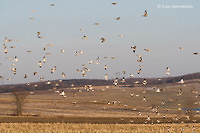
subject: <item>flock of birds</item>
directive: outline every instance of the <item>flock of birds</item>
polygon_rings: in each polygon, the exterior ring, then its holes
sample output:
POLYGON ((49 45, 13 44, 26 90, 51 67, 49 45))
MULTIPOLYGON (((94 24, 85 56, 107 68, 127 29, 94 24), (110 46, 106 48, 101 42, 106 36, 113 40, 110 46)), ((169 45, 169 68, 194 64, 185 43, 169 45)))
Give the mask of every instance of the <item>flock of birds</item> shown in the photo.
MULTIPOLYGON (((47 61, 46 56, 53 54, 51 53, 46 52, 47 51, 48 47, 52 47, 55 45, 51 44, 48 44, 47 46, 42 49, 47 53, 45 53, 45 54, 42 59, 38 61, 38 64, 39 68, 43 68, 42 67, 47 61)), ((83 77, 85 77, 87 76, 87 72, 90 71, 90 67, 89 69, 86 64, 82 64, 83 68, 80 70, 81 69, 76 69, 76 72, 81 73, 83 77)), ((4 50, 3 51, 6 55, 8 52, 9 43, 13 41, 13 40, 6 37, 5 38, 3 46, 4 50)), ((13 61, 16 63, 13 63, 11 68, 10 69, 13 73, 15 76, 17 73, 16 62, 20 61, 19 60, 17 56, 14 56, 14 60, 13 61)), ((89 59, 88 64, 100 64, 99 59, 100 61, 100 57, 97 57, 96 60, 97 62, 90 60, 89 59)), ((139 63, 143 62, 143 56, 137 54, 138 59, 136 61, 139 63)), ((139 64, 139 68, 138 68, 137 72, 138 76, 142 71, 143 66, 139 64)), ((84 54, 84 52, 82 51, 76 51, 74 56, 78 56, 84 54)), ((44 38, 42 35, 42 33, 38 31, 36 34, 38 36, 36 37, 40 39, 44 38)), ((57 69, 56 64, 54 67, 50 69, 52 75, 57 69)), ((134 52, 132 53, 136 53, 137 49, 137 46, 132 46, 131 49, 134 52)), ((166 75, 170 75, 170 69, 167 65, 166 70, 166 75)), ((105 37, 101 37, 100 40, 101 43, 103 43, 107 40, 106 39, 105 37)), ((147 10, 145 10, 143 15, 142 16, 146 18, 148 15, 148 14, 147 10)), ((81 39, 85 40, 89 39, 87 35, 83 35, 81 39)), ((117 77, 113 82, 114 86, 118 84, 117 77)), ((149 52, 153 51, 151 50, 153 49, 145 48, 144 51, 149 52)), ((61 73, 62 77, 62 78, 66 78, 66 74, 63 72, 61 73)), ((39 73, 36 70, 34 73, 33 71, 33 76, 34 76, 39 73)), ((106 72, 105 76, 105 80, 108 80, 108 75, 106 72)), ((61 53, 65 53, 65 49, 61 49, 60 51, 61 53)), ((107 70, 109 66, 105 65, 104 65, 104 69, 107 70)), ((134 77, 134 74, 129 74, 129 78, 134 77)), ((118 21, 122 18, 119 17, 114 18, 118 21)), ((44 76, 41 76, 40 79, 42 81, 44 80, 44 76)), ((125 81, 125 77, 123 76, 122 79, 123 83, 125 81)), ((194 55, 199 55, 198 51, 194 53, 194 55)), ((26 74, 25 73, 24 78, 28 78, 28 75, 26 74)), ((145 85, 148 83, 145 81, 141 83, 145 85)), ((17 48, 14 46, 10 46, 11 49, 17 48)), ((183 47, 179 47, 180 51, 181 50, 185 49, 183 47)), ((33 52, 31 50, 27 50, 28 54, 29 53, 33 52)), ((12 60, 12 58, 13 57, 7 57, 7 59, 12 60)), ((53 3, 49 5, 51 6, 55 6, 55 4, 53 3)), ((112 3, 112 5, 116 5, 119 3, 112 3)), ((32 18, 31 16, 30 20, 34 20, 36 18, 32 18)), ((100 23, 93 23, 96 25, 100 25, 100 23)), ((118 59, 115 57, 111 57, 111 59, 118 59)), ((13 78, 9 78, 8 76, 7 80, 11 80, 13 78)), ((124 75, 125 75, 126 71, 123 71, 123 75, 124 75)), ((32 9, 31 12, 35 12, 36 11, 32 9)), ((124 35, 119 35, 120 37, 124 37, 124 35)), ((80 30, 82 31, 85 30, 81 28, 80 30)), ((106 59, 110 57, 104 57, 106 59)), ((4 78, 4 76, 0 76, 2 78, 4 78)))
MULTIPOLYGON (((96 60, 88 60, 88 62, 82 65, 81 64, 82 69, 76 69, 76 72, 81 74, 83 76, 81 77, 86 77, 88 72, 92 70, 87 65, 96 64, 96 65, 100 64, 100 57, 97 57, 96 60)), ((38 64, 37 64, 39 69, 42 69, 43 67, 47 62, 47 56, 53 54, 48 52, 48 48, 54 46, 53 44, 49 44, 42 49, 45 53, 43 57, 39 60, 38 59, 38 64)), ((139 68, 137 69, 137 73, 139 76, 142 71, 143 66, 139 63, 143 62, 143 56, 135 53, 137 53, 137 51, 138 47, 135 45, 130 47, 130 53, 132 50, 133 54, 137 57, 136 63, 137 61, 139 68)), ((16 54, 13 58, 11 57, 7 57, 8 60, 11 60, 12 64, 10 68, 9 67, 10 70, 13 74, 15 77, 17 74, 17 64, 20 60, 16 54)), ((8 50, 10 49, 14 49, 17 47, 13 46, 10 46, 10 44, 13 40, 6 37, 5 36, 3 47, 3 53, 8 55, 10 51, 8 50)), ((113 86, 117 86, 119 82, 126 82, 126 75, 127 73, 124 69, 122 72, 122 77, 120 80, 118 77, 113 80, 113 86)), ((107 71, 112 68, 108 67, 110 65, 104 64, 102 69, 104 69, 105 73, 104 79, 107 80, 109 79, 107 71)), ((57 90, 54 92, 58 93, 58 95, 64 97, 62 98, 66 98, 66 94, 64 90, 59 91, 57 90)), ((52 67, 51 67, 49 71, 53 75, 57 70, 58 69, 56 65, 52 67)), ((38 31, 38 32, 35 33, 37 38, 39 39, 43 39, 44 37, 42 33, 38 31)), ((84 54, 84 52, 79 50, 74 52, 74 56, 80 56, 84 54)), ((145 78, 142 82, 136 81, 135 84, 139 84, 140 83, 144 86, 148 84, 147 80, 145 78)), ((166 69, 165 75, 170 75, 170 67, 166 66, 165 71, 166 69)), ((85 88, 88 91, 93 91, 92 86, 90 85, 86 85, 85 88)), ((108 40, 104 37, 100 37, 99 42, 104 43, 108 40)), ((146 9, 142 15, 142 17, 148 17, 148 12, 146 9)), ((67 77, 65 73, 63 71, 60 75, 61 78, 64 79, 67 77)), ((118 58, 114 57, 110 57, 105 56, 104 59, 108 59, 109 58, 112 60, 116 60, 118 58)), ((88 35, 85 35, 81 36, 82 39, 85 40, 89 39, 88 35)), ((39 80, 42 81, 46 80, 44 76, 45 75, 41 75, 39 80)), ((145 48, 144 51, 148 52, 152 52, 152 49, 148 48, 145 48)), ((34 76, 39 74, 39 72, 37 71, 33 71, 32 74, 34 76)), ((177 83, 181 84, 184 84, 184 79, 183 78, 177 83)), ((62 53, 66 53, 65 49, 60 49, 61 54, 62 53)), ((127 76, 130 78, 134 77, 134 73, 133 75, 132 73, 127 76)), ((29 77, 30 76, 26 74, 25 73, 24 78, 25 79, 29 77)), ((114 18, 118 21, 122 18, 120 17, 119 17, 114 18)), ((27 49, 26 53, 31 53, 32 51, 27 49)), ((146 121, 150 121, 151 118, 148 116, 146 121)), ((33 21, 35 18, 30 17, 29 20, 33 21)), ((199 55, 200 53, 196 52, 195 51, 194 55, 199 55)), ((6 77, 7 80, 11 80, 13 78, 6 77)), ((146 97, 143 97, 143 101, 147 101, 146 97)), ((131 93, 130 96, 133 97, 135 93, 131 93)), ((185 49, 182 47, 177 48, 181 50, 185 49)), ((161 92, 160 89, 157 89, 156 92, 161 92)), ((119 3, 112 3, 112 5, 116 5, 119 3)), ((96 25, 100 25, 100 23, 93 23, 96 25)), ((50 4, 50 6, 55 6, 55 4, 50 4)), ((121 34, 119 37, 123 37, 125 36, 121 34)), ((49 82, 48 80, 47 84, 51 84, 50 80, 49 82)), ((112 103, 114 104, 118 103, 116 101, 112 103)), ((35 10, 31 10, 31 12, 35 12, 35 10)), ((60 86, 58 82, 56 86, 60 86)), ((85 30, 81 28, 80 31, 81 31, 85 30)), ((180 89, 180 96, 182 91, 180 89)), ((4 78, 4 76, 0 76, 2 78, 4 78)), ((62 82, 62 79, 58 81, 62 82)), ((112 102, 108 102, 109 105, 112 102)), ((34 86, 37 87, 37 84, 34 86)), ((140 111, 139 114, 141 114, 140 111)), ((160 80, 162 79, 157 79, 160 80)))

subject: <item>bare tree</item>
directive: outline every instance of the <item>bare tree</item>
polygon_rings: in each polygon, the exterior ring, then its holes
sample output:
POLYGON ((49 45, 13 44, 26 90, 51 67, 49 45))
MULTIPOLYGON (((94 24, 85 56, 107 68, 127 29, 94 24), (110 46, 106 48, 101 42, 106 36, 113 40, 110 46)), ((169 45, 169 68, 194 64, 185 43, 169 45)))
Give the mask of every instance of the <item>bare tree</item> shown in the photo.
POLYGON ((13 92, 13 94, 15 101, 16 108, 15 112, 17 116, 21 116, 22 115, 23 107, 25 100, 29 93, 24 91, 19 91, 21 92, 13 92))

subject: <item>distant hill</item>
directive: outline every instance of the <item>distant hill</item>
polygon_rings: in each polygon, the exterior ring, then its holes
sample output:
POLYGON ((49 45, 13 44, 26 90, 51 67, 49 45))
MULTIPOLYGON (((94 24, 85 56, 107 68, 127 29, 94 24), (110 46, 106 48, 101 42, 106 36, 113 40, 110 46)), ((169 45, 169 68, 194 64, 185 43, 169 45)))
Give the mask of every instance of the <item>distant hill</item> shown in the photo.
MULTIPOLYGON (((86 85, 100 86, 113 85, 113 80, 109 80, 95 79, 71 79, 67 80, 58 81, 60 80, 58 80, 50 81, 50 84, 47 84, 47 81, 39 82, 35 82, 28 84, 19 84, 5 85, 1 85, 0 88, 0 93, 7 92, 18 91, 27 90, 25 91, 40 90, 46 90, 55 88, 62 88, 79 87, 83 87, 86 85)), ((147 85, 165 84, 170 83, 174 83, 179 81, 183 78, 185 80, 187 80, 200 79, 200 72, 197 73, 189 74, 173 77, 157 78, 145 78, 146 79, 148 83, 147 85)), ((141 83, 144 79, 144 78, 128 78, 127 77, 126 82, 121 82, 120 83, 121 79, 119 79, 119 85, 126 86, 133 86, 137 85, 133 82, 139 81, 141 83)), ((140 85, 142 84, 138 84, 140 85)))

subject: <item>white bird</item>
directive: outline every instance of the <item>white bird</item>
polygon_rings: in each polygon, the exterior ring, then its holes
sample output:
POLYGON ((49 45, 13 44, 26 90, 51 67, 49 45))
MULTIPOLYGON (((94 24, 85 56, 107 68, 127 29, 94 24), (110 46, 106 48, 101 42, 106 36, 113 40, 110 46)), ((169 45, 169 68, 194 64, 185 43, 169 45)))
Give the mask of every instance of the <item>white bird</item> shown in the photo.
POLYGON ((90 60, 89 59, 88 64, 92 64, 93 62, 94 61, 90 60))
POLYGON ((170 71, 170 68, 168 67, 165 68, 167 69, 165 70, 170 71))
POLYGON ((143 101, 147 102, 146 101, 146 98, 144 97, 143 96, 143 101))
POLYGON ((148 84, 147 83, 146 79, 144 79, 142 83, 144 85, 148 84))
POLYGON ((113 83, 116 87, 118 84, 118 78, 116 78, 113 82, 113 83))
POLYGON ((104 77, 107 82, 108 79, 108 75, 106 73, 104 77))
POLYGON ((83 54, 84 52, 83 51, 79 51, 79 54, 83 54))
POLYGON ((16 68, 11 68, 11 72, 12 71, 15 76, 16 74, 16 68))
POLYGON ((63 71, 62 73, 62 77, 65 78, 66 78, 66 75, 63 71))
POLYGON ((125 77, 122 77, 121 82, 126 82, 125 77))
POLYGON ((130 96, 133 97, 134 95, 134 93, 130 93, 130 96))
POLYGON ((134 76, 133 74, 129 74, 130 79, 131 77, 135 77, 134 76))
POLYGON ((155 91, 158 93, 161 92, 159 88, 155 91))
POLYGON ((65 93, 63 89, 60 94, 60 96, 64 96, 63 97, 65 96, 65 93))
POLYGON ((184 82, 183 78, 177 83, 182 84, 184 84, 184 82))
POLYGON ((170 75, 170 72, 165 72, 166 75, 170 75))
POLYGON ((107 70, 107 65, 104 65, 104 69, 107 70))
POLYGON ((7 54, 8 52, 7 48, 4 48, 4 53, 7 54))
POLYGON ((17 56, 13 57, 15 58, 14 61, 17 62, 18 62, 18 60, 17 56))
POLYGON ((169 73, 170 69, 169 67, 166 67, 166 71, 165 74, 168 75, 170 74, 170 71, 169 73))
POLYGON ((39 63, 39 68, 43 67, 42 66, 42 62, 40 60, 39 62, 38 65, 39 63))
POLYGON ((43 56, 43 63, 46 63, 46 58, 47 57, 43 56))
POLYGON ((42 33, 38 32, 37 33, 37 37, 39 38, 43 38, 43 37, 39 35, 42 33))
POLYGON ((51 69, 51 74, 53 74, 56 70, 56 66, 53 66, 55 67, 51 69))
POLYGON ((89 38, 85 35, 81 38, 85 40, 89 38))
POLYGON ((63 53, 66 51, 63 49, 60 50, 62 54, 63 53))
POLYGON ((132 46, 131 48, 135 54, 136 51, 136 46, 132 46))
POLYGON ((151 120, 149 115, 146 120, 150 121, 151 120))

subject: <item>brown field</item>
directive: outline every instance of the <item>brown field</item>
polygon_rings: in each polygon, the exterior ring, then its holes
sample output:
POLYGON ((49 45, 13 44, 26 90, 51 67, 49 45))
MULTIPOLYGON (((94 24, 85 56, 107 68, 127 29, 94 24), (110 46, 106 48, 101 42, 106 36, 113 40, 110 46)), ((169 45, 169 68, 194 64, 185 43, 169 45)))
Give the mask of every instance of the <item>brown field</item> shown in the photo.
POLYGON ((199 111, 186 112, 178 108, 199 108, 199 95, 200 85, 197 81, 196 83, 186 83, 185 85, 175 84, 170 84, 157 86, 139 87, 117 87, 111 86, 107 87, 103 86, 96 86, 88 92, 84 87, 76 88, 63 88, 66 93, 66 98, 64 98, 57 93, 53 89, 44 91, 33 90, 34 94, 30 95, 26 98, 23 110, 23 116, 14 116, 15 112, 15 105, 12 93, 0 93, 0 132, 12 132, 13 128, 17 132, 32 132, 37 129, 41 132, 109 132, 168 132, 168 130, 174 132, 181 132, 184 128, 184 132, 192 132, 192 125, 196 127, 195 131, 200 131, 198 122, 200 122, 199 111), (156 88, 160 88, 162 92, 156 92, 156 88), (179 95, 180 89, 182 89, 181 95, 179 95), (135 94, 131 97, 130 93, 134 93, 135 94), (142 101, 145 96, 146 101, 142 101), (157 108, 158 113, 155 112, 157 108), (146 118, 150 116, 149 120, 146 118), (168 124, 161 124, 163 123, 170 123, 168 124))
POLYGON ((3 133, 196 133, 200 132, 200 125, 198 124, 158 124, 154 125, 134 124, 76 124, 56 123, 1 123, 0 126, 0 132, 3 133))

